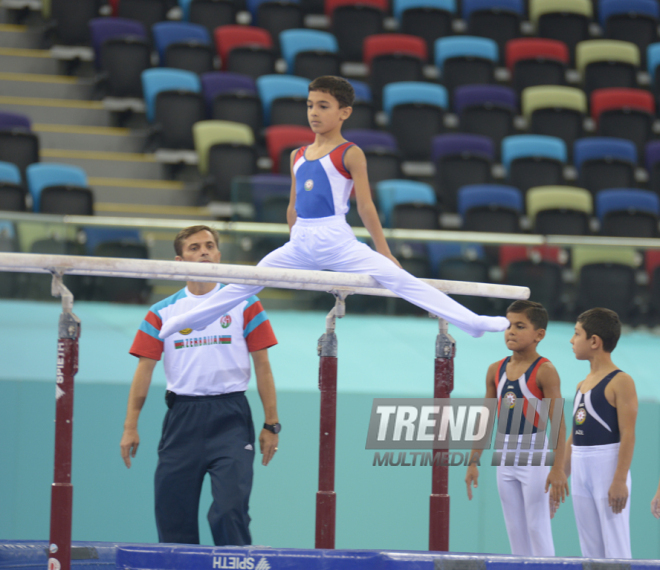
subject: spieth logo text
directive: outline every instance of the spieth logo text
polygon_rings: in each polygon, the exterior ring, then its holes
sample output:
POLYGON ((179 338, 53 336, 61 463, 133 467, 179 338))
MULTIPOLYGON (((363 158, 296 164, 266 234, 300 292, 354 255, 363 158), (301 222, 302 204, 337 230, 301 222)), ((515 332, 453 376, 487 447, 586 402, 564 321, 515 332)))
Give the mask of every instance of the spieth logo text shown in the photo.
POLYGON ((519 398, 511 405, 502 405, 498 415, 498 399, 430 399, 418 398, 408 399, 394 398, 390 399, 374 399, 368 432, 366 449, 388 450, 437 450, 433 453, 409 453, 410 457, 406 462, 406 453, 399 453, 396 459, 392 453, 387 454, 375 453, 373 465, 397 466, 441 464, 446 465, 468 465, 470 453, 453 452, 450 459, 447 450, 489 449, 495 430, 495 451, 492 464, 527 465, 531 458, 531 465, 552 465, 555 455, 548 451, 556 448, 563 411, 563 399, 556 399, 553 407, 550 399, 536 400, 519 398), (550 422, 550 434, 546 438, 546 429, 550 422), (554 417, 549 418, 551 407, 554 417))
POLYGON ((271 570, 271 567, 268 561, 265 557, 261 557, 257 563, 256 558, 251 557, 228 555, 227 556, 221 555, 213 557, 213 569, 228 570, 271 570))

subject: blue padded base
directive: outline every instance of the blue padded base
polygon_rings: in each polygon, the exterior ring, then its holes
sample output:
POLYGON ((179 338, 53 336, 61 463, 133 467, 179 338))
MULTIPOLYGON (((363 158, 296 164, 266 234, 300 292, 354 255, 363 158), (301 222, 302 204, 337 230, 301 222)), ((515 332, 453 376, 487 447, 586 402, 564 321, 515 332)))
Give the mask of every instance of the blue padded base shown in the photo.
MULTIPOLYGON (((578 558, 527 558, 512 556, 464 554, 455 553, 444 554, 416 551, 330 550, 270 548, 261 546, 237 547, 216 547, 183 545, 137 544, 93 542, 74 542, 72 548, 72 570, 109 570, 113 568, 120 570, 643 570, 660 569, 660 560, 597 560, 578 558)), ((47 562, 47 541, 0 541, 0 569, 44 570, 47 562)))

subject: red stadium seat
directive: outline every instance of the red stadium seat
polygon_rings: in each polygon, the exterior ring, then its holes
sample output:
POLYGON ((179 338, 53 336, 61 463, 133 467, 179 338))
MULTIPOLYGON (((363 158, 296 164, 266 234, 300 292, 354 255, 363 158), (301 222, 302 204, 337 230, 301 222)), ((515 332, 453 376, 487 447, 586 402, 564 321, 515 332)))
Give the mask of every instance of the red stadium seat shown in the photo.
POLYGON ((505 59, 507 68, 512 72, 516 63, 521 60, 539 58, 554 59, 568 65, 570 60, 570 56, 568 48, 565 43, 557 40, 538 38, 520 38, 518 39, 513 39, 507 42, 505 59))
POLYGON ((223 68, 226 68, 229 53, 233 49, 240 46, 251 45, 258 45, 267 48, 273 48, 273 43, 272 38, 269 32, 265 29, 251 26, 235 25, 229 25, 217 27, 214 33, 214 38, 217 52, 221 59, 223 68))
POLYGON ((418 57, 423 61, 427 60, 428 55, 426 42, 421 38, 416 36, 404 34, 380 34, 367 37, 364 41, 363 54, 363 60, 365 64, 370 65, 375 56, 399 53, 406 54, 418 57))
POLYGON ((526 246, 504 245, 499 247, 499 266, 505 272, 510 264, 517 261, 524 261, 537 258, 540 260, 547 261, 563 265, 565 262, 565 256, 562 249, 558 247, 548 246, 526 246))
POLYGON ((653 96, 650 92, 640 89, 618 88, 596 89, 591 95, 591 110, 592 118, 597 122, 603 112, 612 110, 625 109, 631 109, 648 112, 651 116, 655 116, 655 102, 653 96))
POLYGON ((310 128, 296 125, 276 125, 267 128, 265 131, 265 140, 268 153, 273 162, 272 172, 276 173, 280 172, 280 163, 281 155, 283 150, 301 146, 313 143, 315 139, 315 135, 310 128))

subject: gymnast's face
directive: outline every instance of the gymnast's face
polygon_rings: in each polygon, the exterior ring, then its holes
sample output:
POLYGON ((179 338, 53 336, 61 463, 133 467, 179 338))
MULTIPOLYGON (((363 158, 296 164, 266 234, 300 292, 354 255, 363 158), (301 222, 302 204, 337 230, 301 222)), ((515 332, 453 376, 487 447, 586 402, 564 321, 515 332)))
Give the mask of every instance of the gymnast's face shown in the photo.
POLYGON ((337 99, 331 94, 320 91, 310 91, 308 95, 307 104, 308 120, 312 131, 316 134, 326 134, 342 124, 350 115, 352 111, 352 107, 346 107, 340 108, 337 99))
POLYGON ((509 312, 506 316, 510 323, 509 327, 505 332, 505 341, 507 348, 513 351, 521 351, 533 345, 538 344, 545 336, 545 329, 536 329, 529 319, 526 314, 509 312))
POLYGON ((209 231, 203 230, 188 237, 182 244, 182 256, 176 256, 176 261, 184 261, 208 263, 219 263, 221 258, 221 254, 213 236, 209 231))
POLYGON ((584 360, 588 359, 595 345, 596 336, 594 335, 589 339, 581 323, 577 322, 575 327, 573 336, 570 341, 572 345, 574 354, 578 360, 584 360))

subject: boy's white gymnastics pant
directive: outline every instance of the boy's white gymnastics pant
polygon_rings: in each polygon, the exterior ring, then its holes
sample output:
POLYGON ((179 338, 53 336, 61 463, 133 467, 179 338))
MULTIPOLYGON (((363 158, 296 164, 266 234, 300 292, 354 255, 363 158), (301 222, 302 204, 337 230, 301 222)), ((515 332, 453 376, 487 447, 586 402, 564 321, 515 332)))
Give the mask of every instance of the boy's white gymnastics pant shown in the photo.
POLYGON ((629 493, 625 508, 619 514, 614 514, 608 503, 608 492, 612 483, 618 460, 619 443, 595 446, 572 446, 571 468, 572 474, 572 499, 582 554, 583 557, 596 558, 612 558, 631 559, 630 525, 631 477, 628 471, 626 483, 629 493))
MULTIPOLYGON (((398 267, 390 260, 356 239, 344 216, 334 216, 329 218, 298 219, 292 230, 290 241, 262 259, 257 266, 315 270, 329 270, 370 275, 383 286, 399 296, 431 313, 439 316, 476 338, 486 331, 503 331, 510 325, 506 317, 490 317, 477 315, 459 303, 398 267)), ((189 312, 168 320, 164 324, 159 336, 165 338, 177 331, 186 328, 200 330, 229 311, 232 307, 260 291, 264 287, 247 285, 228 285, 189 312)))

